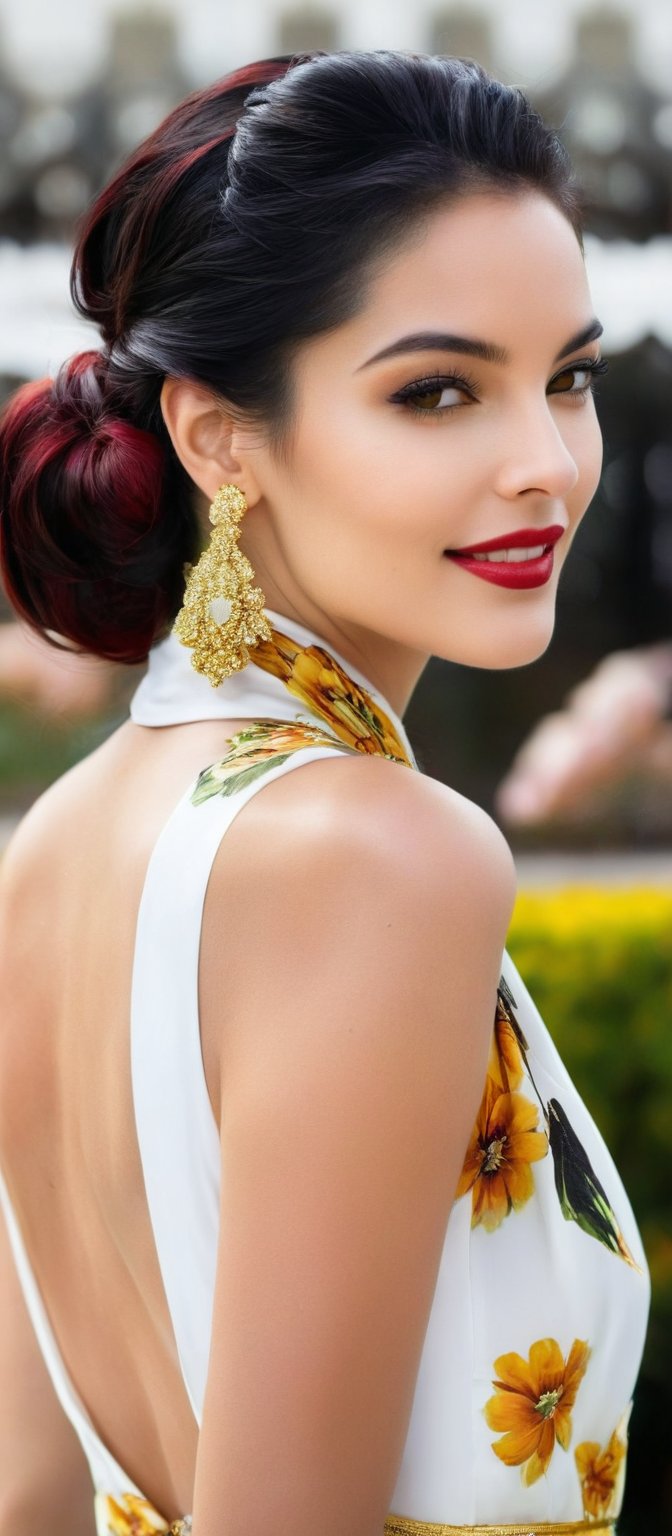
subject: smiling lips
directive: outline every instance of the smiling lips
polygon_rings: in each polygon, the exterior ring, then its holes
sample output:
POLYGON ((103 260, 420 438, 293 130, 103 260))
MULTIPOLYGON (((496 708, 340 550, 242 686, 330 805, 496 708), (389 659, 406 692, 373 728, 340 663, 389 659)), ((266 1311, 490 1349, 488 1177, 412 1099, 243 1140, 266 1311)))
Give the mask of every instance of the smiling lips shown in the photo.
POLYGON ((565 530, 560 524, 543 529, 526 529, 504 534, 478 544, 455 551, 445 550, 446 556, 464 569, 492 583, 516 589, 527 589, 543 585, 549 580, 553 569, 553 549, 565 530))

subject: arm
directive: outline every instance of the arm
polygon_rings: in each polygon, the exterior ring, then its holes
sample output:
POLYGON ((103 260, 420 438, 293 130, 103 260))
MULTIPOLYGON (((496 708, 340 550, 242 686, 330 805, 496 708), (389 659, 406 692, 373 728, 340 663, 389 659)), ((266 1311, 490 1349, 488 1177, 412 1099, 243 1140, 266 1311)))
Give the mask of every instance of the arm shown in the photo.
POLYGON ((288 830, 264 841, 261 880, 252 857, 248 881, 221 882, 214 893, 232 970, 227 997, 226 1047, 222 1051, 222 1186, 220 1238, 211 1353, 195 1480, 193 1536, 381 1536, 398 1473, 450 1209, 482 1092, 503 948, 514 897, 514 869, 509 849, 494 823, 475 806, 429 779, 373 759, 312 763, 265 789, 267 813, 276 790, 296 814, 281 817, 288 830), (244 946, 229 941, 232 904, 244 946), (300 775, 312 774, 310 802, 300 775), (234 952, 244 947, 239 976, 234 952))
POLYGON ((2 1208, 0 1207, 0 1430, 0 1536, 42 1536, 46 1530, 53 1536, 94 1536, 94 1490, 88 1465, 75 1433, 61 1407, 48 1374, 21 1291, 2 1208))

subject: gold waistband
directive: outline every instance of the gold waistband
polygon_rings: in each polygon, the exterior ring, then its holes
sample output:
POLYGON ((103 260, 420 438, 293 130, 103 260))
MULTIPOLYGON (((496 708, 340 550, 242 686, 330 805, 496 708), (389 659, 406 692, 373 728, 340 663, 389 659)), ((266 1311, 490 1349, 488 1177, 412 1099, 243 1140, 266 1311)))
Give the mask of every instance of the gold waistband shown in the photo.
MULTIPOLYGON (((590 1532, 592 1536, 617 1536, 615 1524, 610 1521, 597 1520, 565 1522, 482 1525, 459 1525, 421 1521, 391 1513, 385 1521, 384 1536, 578 1536, 582 1533, 590 1532)), ((171 1523, 165 1536, 191 1536, 191 1516, 171 1523)))
POLYGON ((385 1522, 384 1536, 578 1536, 578 1533, 591 1532, 595 1536, 616 1536, 616 1527, 611 1521, 583 1520, 572 1522, 554 1522, 484 1525, 460 1525, 426 1522, 390 1513, 385 1522))
MULTIPOLYGON (((566 1522, 483 1525, 459 1525, 421 1521, 391 1513, 385 1521, 384 1536, 580 1536, 580 1533, 589 1532, 594 1536, 617 1536, 616 1527, 611 1521, 585 1520, 566 1522)), ((170 1524, 165 1536, 189 1536, 191 1529, 191 1518, 181 1519, 170 1524)))

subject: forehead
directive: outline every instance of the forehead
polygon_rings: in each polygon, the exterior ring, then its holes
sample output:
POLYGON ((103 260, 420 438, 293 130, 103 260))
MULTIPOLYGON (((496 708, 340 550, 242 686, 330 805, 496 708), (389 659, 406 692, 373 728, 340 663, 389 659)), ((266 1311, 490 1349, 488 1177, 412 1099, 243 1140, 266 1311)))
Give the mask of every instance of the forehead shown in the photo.
POLYGON ((503 344, 514 356, 531 347, 551 356, 592 316, 592 306, 583 257, 575 233, 566 217, 546 196, 529 190, 507 193, 479 191, 432 210, 394 251, 387 252, 367 282, 365 304, 356 316, 331 335, 331 345, 360 361, 402 333, 435 329, 458 331, 503 344))

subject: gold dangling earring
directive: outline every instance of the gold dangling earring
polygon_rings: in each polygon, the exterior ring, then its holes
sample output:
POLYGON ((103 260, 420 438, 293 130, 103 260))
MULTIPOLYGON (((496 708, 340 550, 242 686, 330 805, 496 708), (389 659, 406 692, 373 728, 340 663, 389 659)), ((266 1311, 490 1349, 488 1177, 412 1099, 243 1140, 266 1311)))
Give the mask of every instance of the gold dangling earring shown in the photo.
POLYGON ((215 688, 227 676, 246 665, 250 659, 248 647, 260 639, 271 640, 272 626, 263 611, 264 593, 251 584, 254 573, 249 561, 237 545, 239 534, 238 524, 247 508, 246 496, 233 482, 219 487, 209 512, 210 521, 214 525, 209 544, 194 567, 187 561, 183 567, 186 583, 183 603, 172 629, 183 645, 193 648, 192 666, 205 675, 215 688))

